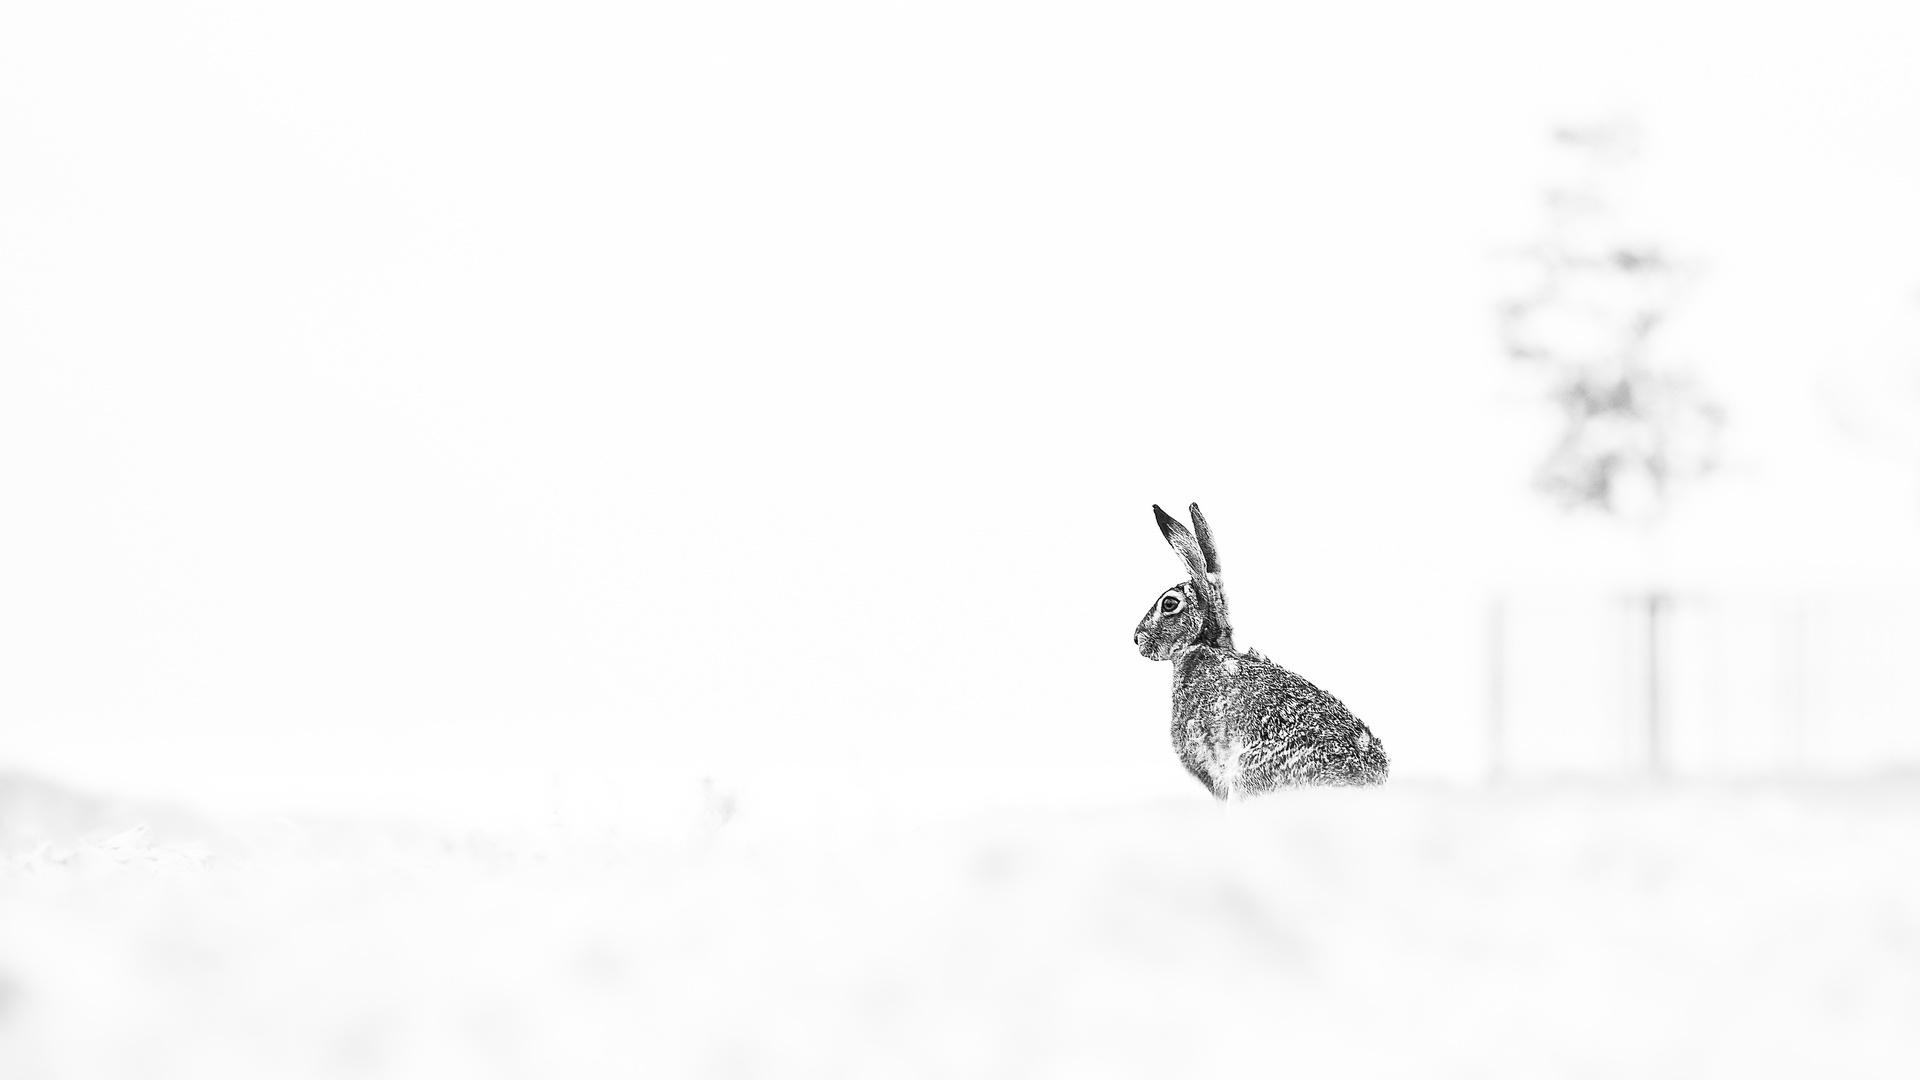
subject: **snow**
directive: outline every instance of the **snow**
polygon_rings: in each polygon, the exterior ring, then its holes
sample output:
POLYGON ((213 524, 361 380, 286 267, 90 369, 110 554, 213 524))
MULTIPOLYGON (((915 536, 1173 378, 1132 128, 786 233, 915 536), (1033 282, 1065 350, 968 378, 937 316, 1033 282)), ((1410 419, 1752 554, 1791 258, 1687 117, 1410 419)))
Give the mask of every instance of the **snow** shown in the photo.
POLYGON ((1019 811, 809 836, 756 829, 751 793, 667 843, 617 826, 480 834, 351 823, 244 823, 195 836, 100 821, 87 837, 9 837, 0 869, 0 1075, 28 1080, 89 1077, 1164 1076, 1253 1068, 1306 1076, 1908 1076, 1920 1074, 1920 888, 1920 783, 1898 778, 1847 783, 1459 787, 1397 783, 1382 789, 1290 792, 1222 809, 1205 799, 1019 811))

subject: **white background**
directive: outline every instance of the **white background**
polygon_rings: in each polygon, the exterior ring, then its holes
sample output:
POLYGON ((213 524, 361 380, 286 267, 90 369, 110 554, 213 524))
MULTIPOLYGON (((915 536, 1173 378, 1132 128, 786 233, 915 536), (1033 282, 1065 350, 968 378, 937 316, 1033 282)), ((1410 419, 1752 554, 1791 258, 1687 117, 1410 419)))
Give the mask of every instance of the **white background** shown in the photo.
POLYGON ((1709 272, 1668 340, 1729 402, 1731 470, 1674 522, 1671 573, 1702 588, 1874 592, 1914 585, 1920 479, 1920 39, 1909 4, 1717 5, 1663 3, 1238 5, 10 5, 0 17, 0 762, 118 790, 254 805, 370 806, 473 815, 537 811, 560 790, 620 797, 713 779, 742 797, 891 806, 1195 792, 1165 747, 1166 671, 1133 652, 1131 625, 1179 571, 1147 509, 1199 500, 1219 530, 1240 637, 1339 695, 1387 741, 1399 776, 1476 776, 1484 698, 1480 612, 1497 589, 1610 587, 1633 573, 1631 544, 1538 506, 1525 481, 1552 423, 1498 353, 1499 254, 1537 234, 1554 124, 1630 115, 1648 133, 1632 212, 1709 272))

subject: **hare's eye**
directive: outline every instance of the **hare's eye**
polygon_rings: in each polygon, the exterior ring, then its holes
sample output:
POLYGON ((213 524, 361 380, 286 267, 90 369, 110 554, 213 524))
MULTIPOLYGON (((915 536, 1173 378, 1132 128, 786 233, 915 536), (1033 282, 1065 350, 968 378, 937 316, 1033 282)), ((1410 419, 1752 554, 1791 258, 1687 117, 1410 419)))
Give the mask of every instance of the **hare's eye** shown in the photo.
POLYGON ((1176 595, 1168 595, 1161 600, 1160 608, 1163 613, 1170 614, 1176 612, 1181 609, 1182 603, 1181 598, 1176 595))

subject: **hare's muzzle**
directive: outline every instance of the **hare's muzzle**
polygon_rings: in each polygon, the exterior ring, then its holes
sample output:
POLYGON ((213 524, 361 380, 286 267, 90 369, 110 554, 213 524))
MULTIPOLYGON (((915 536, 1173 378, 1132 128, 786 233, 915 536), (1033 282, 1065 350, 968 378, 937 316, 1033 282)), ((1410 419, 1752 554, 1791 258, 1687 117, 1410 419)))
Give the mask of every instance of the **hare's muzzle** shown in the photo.
POLYGON ((1134 636, 1136 647, 1143 656, 1149 659, 1158 660, 1164 658, 1145 629, 1138 629, 1134 636))

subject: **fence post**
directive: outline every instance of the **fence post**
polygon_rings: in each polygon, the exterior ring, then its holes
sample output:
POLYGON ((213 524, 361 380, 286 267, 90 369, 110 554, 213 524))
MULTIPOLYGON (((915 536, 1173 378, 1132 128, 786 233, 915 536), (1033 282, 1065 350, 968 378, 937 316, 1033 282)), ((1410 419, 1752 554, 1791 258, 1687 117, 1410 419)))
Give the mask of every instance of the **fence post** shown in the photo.
POLYGON ((1505 596, 1496 594, 1490 602, 1487 613, 1488 685, 1488 723, 1489 781, 1496 782, 1503 778, 1506 770, 1506 680, 1505 676, 1507 603, 1505 596))
POLYGON ((1663 671, 1662 612, 1670 599, 1658 591, 1650 590, 1645 597, 1646 621, 1646 725, 1648 769, 1655 779, 1664 776, 1667 768, 1664 751, 1665 719, 1663 712, 1663 671))

